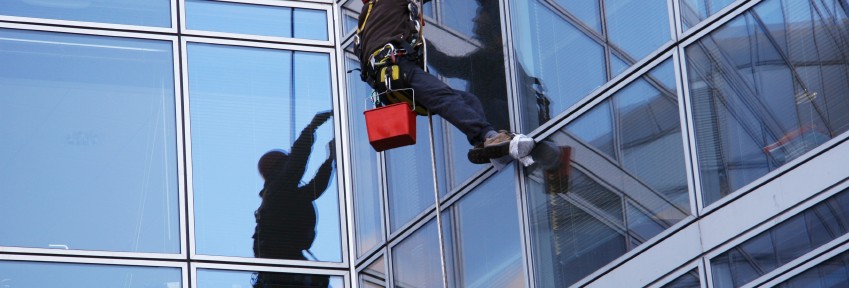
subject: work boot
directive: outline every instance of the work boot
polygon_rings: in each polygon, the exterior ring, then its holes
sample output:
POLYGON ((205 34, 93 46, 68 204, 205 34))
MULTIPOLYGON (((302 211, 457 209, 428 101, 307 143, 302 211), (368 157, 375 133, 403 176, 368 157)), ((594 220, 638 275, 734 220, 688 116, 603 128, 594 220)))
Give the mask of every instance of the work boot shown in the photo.
POLYGON ((486 139, 483 143, 475 145, 467 154, 469 161, 475 164, 485 164, 490 162, 490 159, 503 157, 504 156, 509 155, 510 141, 516 136, 514 133, 504 130, 500 130, 497 134, 486 139))

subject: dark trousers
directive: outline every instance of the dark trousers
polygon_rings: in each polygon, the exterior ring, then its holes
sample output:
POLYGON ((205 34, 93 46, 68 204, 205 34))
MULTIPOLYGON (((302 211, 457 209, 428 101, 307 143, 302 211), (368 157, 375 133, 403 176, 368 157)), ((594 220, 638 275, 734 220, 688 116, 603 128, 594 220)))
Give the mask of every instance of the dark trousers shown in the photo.
POLYGON ((424 106, 433 114, 439 115, 466 135, 469 143, 473 145, 483 142, 486 133, 494 129, 487 119, 480 101, 477 96, 467 92, 453 89, 435 76, 424 71, 413 62, 401 56, 397 63, 410 87, 414 89, 416 102, 424 106))

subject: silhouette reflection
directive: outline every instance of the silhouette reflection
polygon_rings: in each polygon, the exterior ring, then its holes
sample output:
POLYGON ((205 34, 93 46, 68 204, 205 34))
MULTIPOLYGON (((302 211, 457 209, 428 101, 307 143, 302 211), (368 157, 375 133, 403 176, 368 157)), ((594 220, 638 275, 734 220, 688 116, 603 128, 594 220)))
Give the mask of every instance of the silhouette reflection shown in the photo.
MULTIPOLYGON (((479 97, 487 118, 494 127, 509 127, 507 100, 507 91, 503 51, 503 45, 499 15, 499 2, 494 0, 477 0, 478 7, 476 13, 473 26, 472 37, 478 41, 479 47, 467 54, 457 56, 449 55, 452 44, 438 41, 430 41, 427 52, 428 64, 437 70, 441 76, 466 80, 468 84, 467 91, 479 97)), ((451 5, 449 2, 442 5, 451 5)))
MULTIPOLYGON (((256 224, 253 247, 255 257, 279 259, 308 260, 304 253, 310 254, 313 260, 317 260, 309 250, 315 240, 317 215, 313 202, 325 192, 329 184, 334 168, 335 158, 334 139, 327 144, 329 150, 328 157, 320 166, 315 176, 306 184, 302 186, 300 180, 304 175, 315 138, 315 131, 333 115, 330 111, 317 113, 310 123, 304 128, 288 153, 282 150, 273 150, 266 153, 260 158, 258 165, 259 172, 265 181, 264 186, 259 195, 262 199, 261 205, 255 212, 256 224)), ((254 280, 254 287, 328 287, 329 277, 321 275, 306 275, 259 272, 254 280)))

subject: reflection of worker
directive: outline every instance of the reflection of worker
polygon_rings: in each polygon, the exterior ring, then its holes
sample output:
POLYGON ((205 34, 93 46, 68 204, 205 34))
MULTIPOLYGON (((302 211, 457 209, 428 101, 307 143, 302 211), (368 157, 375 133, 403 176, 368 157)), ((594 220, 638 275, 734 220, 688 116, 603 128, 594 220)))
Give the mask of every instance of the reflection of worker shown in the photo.
MULTIPOLYGON (((335 152, 333 139, 328 144, 329 156, 319 168, 314 178, 304 185, 300 185, 300 180, 304 175, 311 150, 315 140, 315 130, 330 118, 331 111, 316 114, 312 121, 302 130, 300 135, 294 143, 290 154, 280 150, 273 150, 264 154, 259 161, 258 166, 259 172, 266 182, 260 193, 262 203, 255 213, 256 223, 253 248, 256 257, 280 259, 307 260, 302 251, 308 251, 315 238, 316 213, 313 202, 327 189, 333 171, 335 152)), ((264 273, 260 272, 253 287, 328 287, 328 276, 310 276, 290 274, 264 273)))
MULTIPOLYGON (((415 101, 426 107, 432 113, 439 115, 464 133, 474 148, 469 151, 468 157, 471 162, 480 164, 488 163, 490 159, 508 155, 511 141, 517 135, 506 131, 496 132, 486 117, 480 100, 472 94, 464 91, 454 90, 434 76, 424 71, 417 63, 421 59, 414 49, 422 42, 417 29, 420 16, 417 9, 410 9, 414 0, 363 0, 365 4, 358 20, 358 57, 362 64, 362 79, 379 91, 389 85, 380 85, 386 78, 379 76, 380 64, 388 62, 398 67, 401 75, 399 81, 415 91, 415 101)), ((530 151, 534 141, 518 141, 519 144, 528 147, 518 147, 517 151, 530 151)), ((525 155, 512 155, 518 159, 525 155)))
POLYGON ((445 77, 465 79, 468 83, 467 91, 479 97, 484 110, 490 122, 496 127, 509 127, 506 81, 503 58, 503 43, 501 35, 499 16, 499 2, 495 0, 477 0, 478 6, 473 26, 473 37, 478 40, 481 46, 468 54, 459 56, 452 56, 446 53, 449 49, 442 46, 447 43, 429 42, 428 56, 428 64, 438 70, 439 74, 445 77))

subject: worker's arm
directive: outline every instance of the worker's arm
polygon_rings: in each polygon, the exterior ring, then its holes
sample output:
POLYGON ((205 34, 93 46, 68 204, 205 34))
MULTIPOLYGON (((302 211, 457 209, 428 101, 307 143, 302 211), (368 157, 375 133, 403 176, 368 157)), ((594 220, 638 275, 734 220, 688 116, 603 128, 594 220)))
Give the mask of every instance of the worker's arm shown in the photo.
POLYGON ((272 191, 279 191, 280 188, 287 187, 297 187, 297 184, 304 175, 309 157, 311 153, 312 147, 315 141, 315 132, 317 128, 327 121, 333 113, 330 110, 316 114, 311 122, 301 132, 299 136, 295 141, 290 152, 288 160, 282 170, 281 175, 275 175, 277 178, 270 182, 271 187, 265 187, 272 191))
POLYGON ((307 193, 313 195, 313 199, 319 198, 326 190, 330 182, 330 178, 333 174, 335 159, 335 140, 331 140, 328 144, 329 152, 328 158, 322 164, 319 168, 314 178, 307 184, 299 188, 299 193, 307 193))
POLYGON ((438 45, 436 45, 432 42, 428 42, 429 46, 426 52, 427 56, 428 64, 437 70, 442 77, 459 78, 463 79, 468 77, 470 73, 470 62, 468 56, 451 56, 441 51, 438 45))

